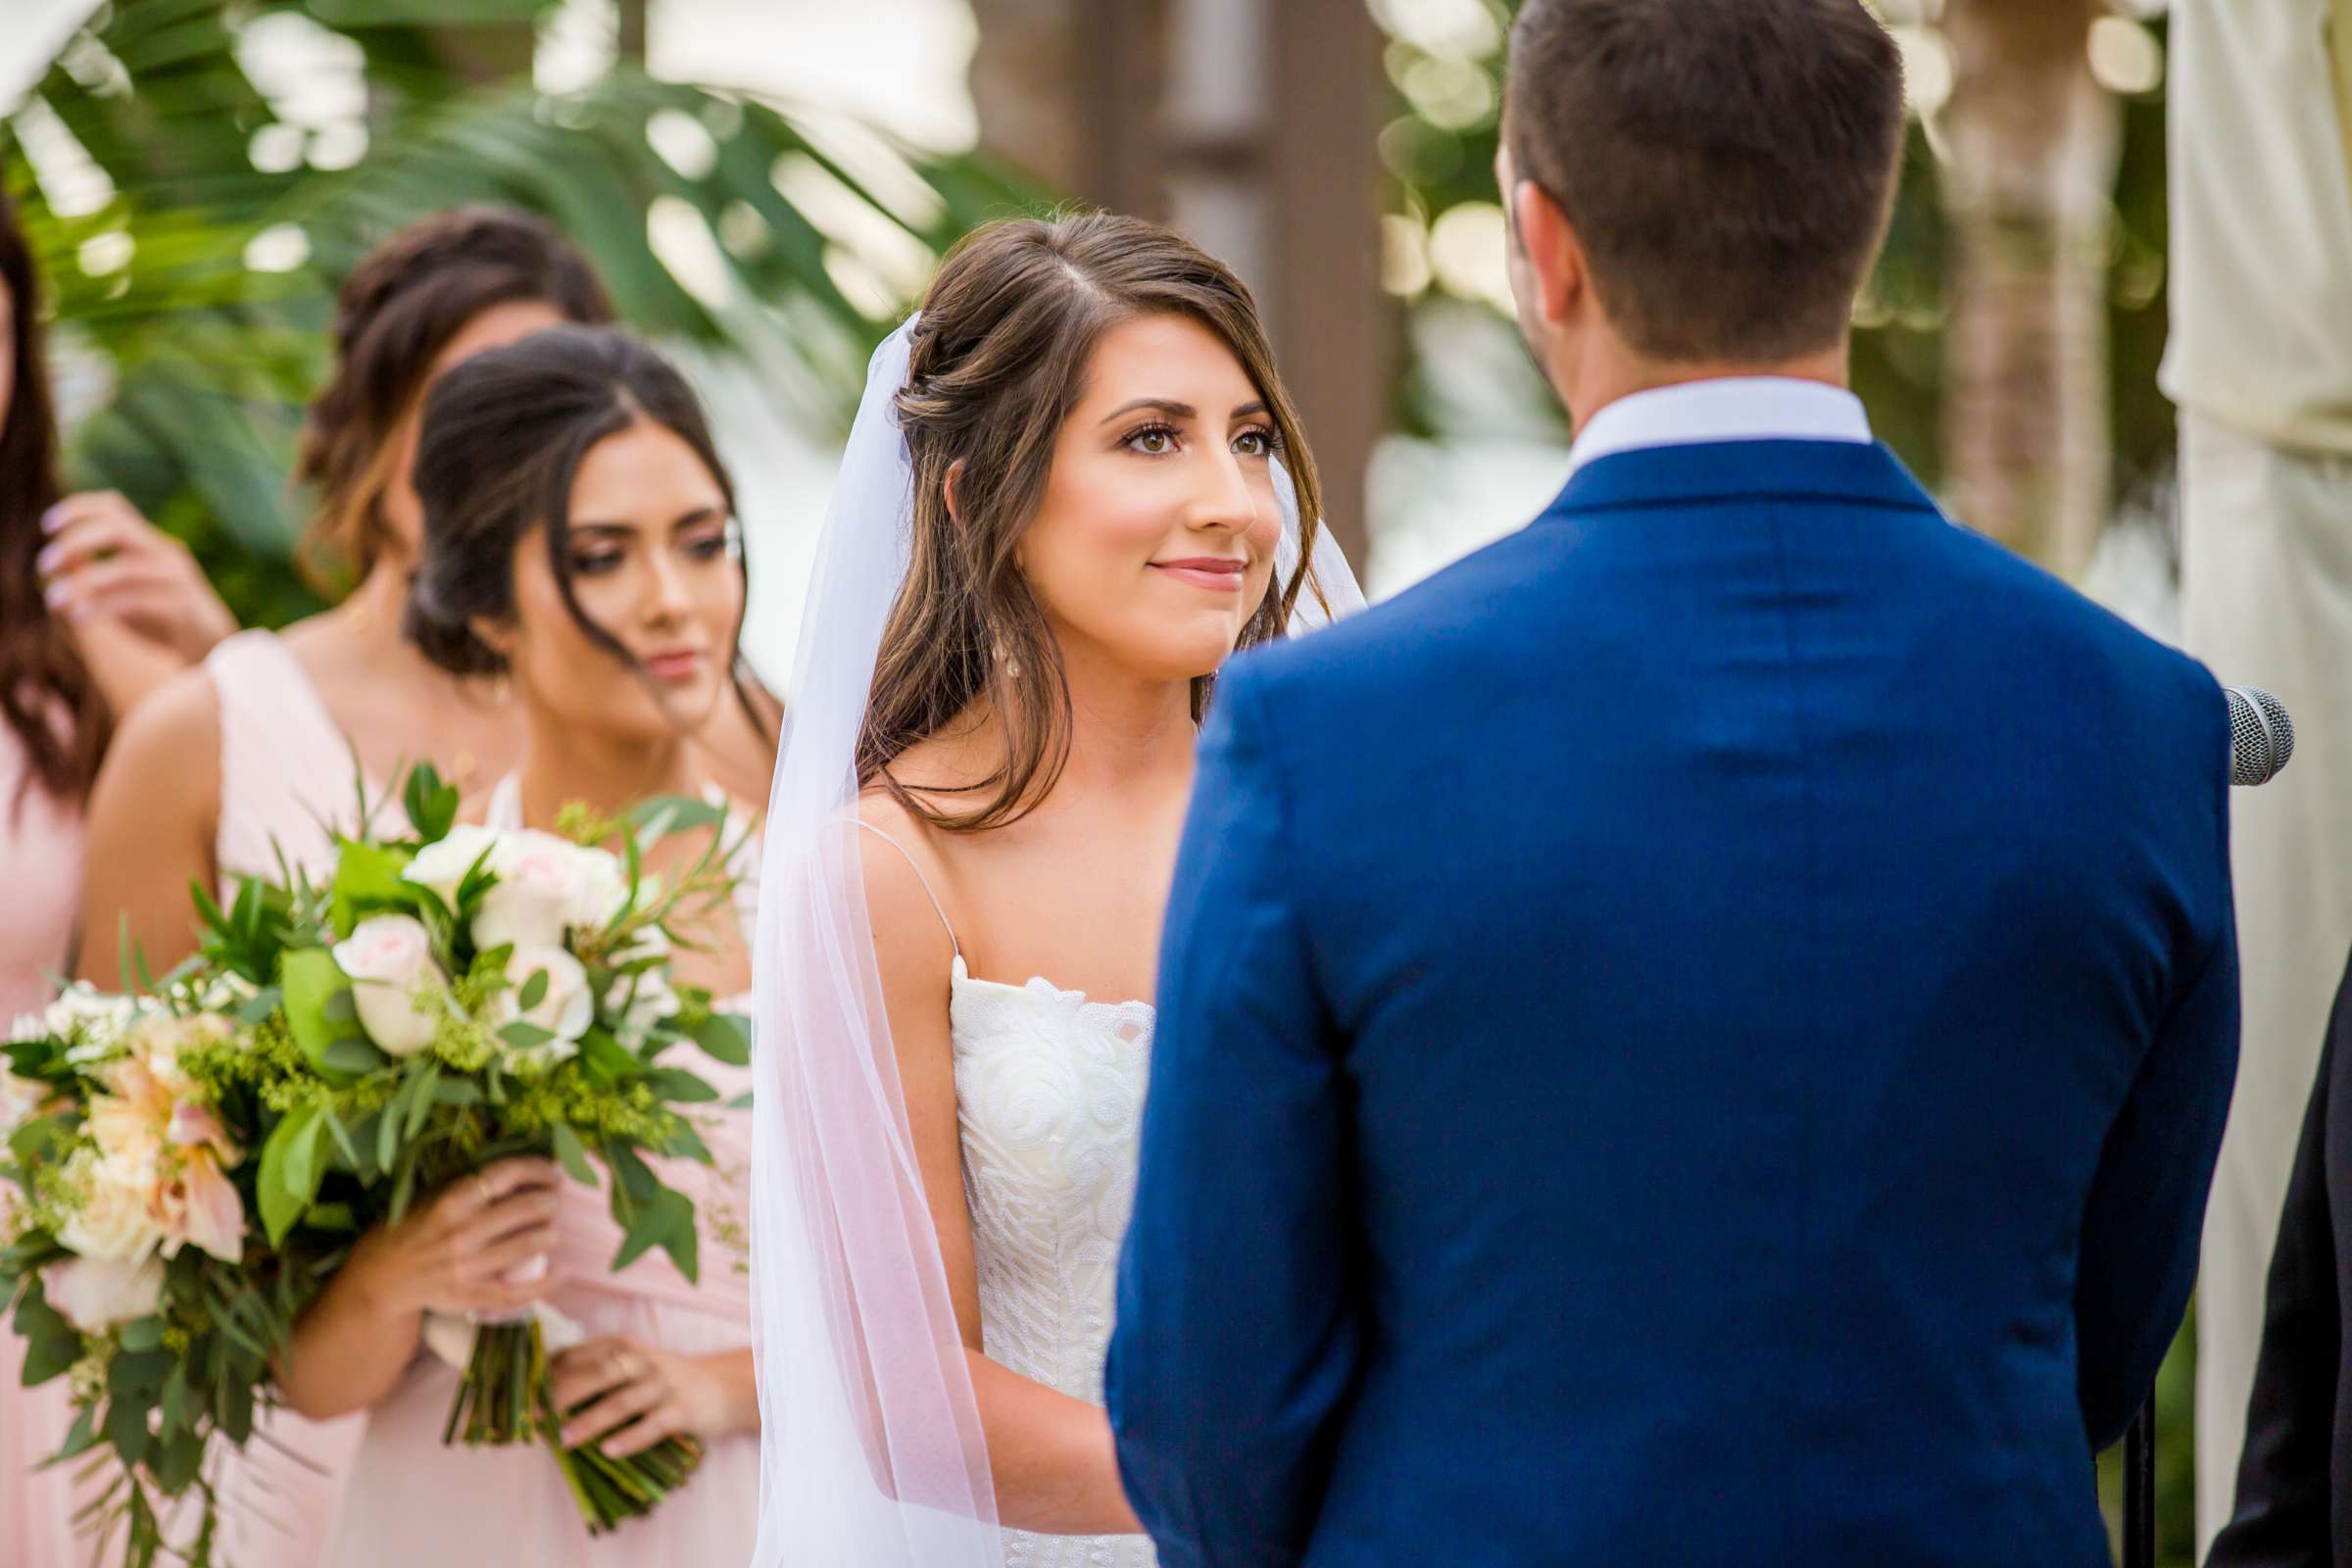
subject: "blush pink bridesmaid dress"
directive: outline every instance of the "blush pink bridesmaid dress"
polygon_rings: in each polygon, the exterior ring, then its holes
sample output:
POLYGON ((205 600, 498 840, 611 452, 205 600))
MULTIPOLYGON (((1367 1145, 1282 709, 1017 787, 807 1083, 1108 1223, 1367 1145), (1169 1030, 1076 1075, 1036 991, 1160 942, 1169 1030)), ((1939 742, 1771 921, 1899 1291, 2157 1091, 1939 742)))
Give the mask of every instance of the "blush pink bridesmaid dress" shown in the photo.
MULTIPOLYGON (((277 877, 279 858, 320 874, 331 868, 333 827, 350 828, 358 817, 359 787, 352 751, 302 666, 274 634, 254 629, 218 644, 205 662, 220 707, 220 779, 216 858, 224 891, 241 872, 277 877)), ((233 1568, 315 1568, 327 1539, 365 1422, 363 1415, 318 1424, 281 1410, 263 1417, 252 1446, 219 1456, 215 1482, 223 1517, 218 1559, 233 1568)), ((73 1412, 63 1379, 27 1391, 19 1385, 24 1344, 10 1334, 0 1363, 7 1382, 0 1400, 0 1560, 6 1568, 87 1568, 92 1544, 76 1534, 73 1518, 94 1491, 73 1486, 76 1464, 44 1471, 31 1468, 63 1443, 73 1412)), ((12 898, 0 911, 0 1001, 9 1019, 46 1000, 46 975, 63 968, 77 910, 82 853, 80 817, 35 796, 17 819, 0 818, 8 887, 48 889, 44 898, 12 898)), ((13 779, 24 763, 10 736, 0 765, 13 779)), ((370 782, 371 803, 384 794, 370 782)))
MULTIPOLYGON (((231 892, 240 873, 279 877, 278 859, 321 876, 332 871, 333 832, 358 826, 361 784, 354 753, 301 663, 274 633, 248 629, 219 643, 205 662, 220 707, 220 773, 216 858, 224 892, 231 892)), ((232 1568, 315 1568, 333 1526, 367 1419, 363 1414, 318 1423, 281 1409, 264 1416, 248 1448, 224 1456, 218 1481, 223 1523, 221 1559, 232 1568)), ((371 806, 385 800, 385 788, 371 779, 365 784, 371 806)))
MULTIPOLYGON (((46 1004, 66 968, 78 916, 82 869, 83 825, 79 805, 59 801, 30 778, 27 756, 14 730, 0 724, 0 885, 8 894, 0 903, 0 1027, 46 1004)), ((21 1384, 24 1345, 0 1318, 0 1562, 11 1568, 83 1568, 88 1546, 74 1540, 72 1520, 78 1507, 72 1467, 36 1468, 63 1444, 74 1416, 64 1378, 28 1390, 21 1384)))
MULTIPOLYGON (((348 1493, 327 1563, 333 1568, 395 1568, 494 1561, 502 1568, 626 1568, 677 1564, 733 1568, 750 1560, 757 1534, 760 1443, 756 1432, 712 1441, 695 1476, 648 1515, 592 1540, 551 1456, 540 1447, 445 1446, 441 1437, 459 1380, 455 1368, 421 1351, 393 1394, 371 1411, 357 1466, 366 1483, 348 1493)), ((752 1075, 681 1047, 681 1063, 712 1083, 722 1097, 697 1124, 716 1162, 710 1168, 684 1161, 660 1161, 662 1177, 696 1202, 699 1227, 699 1283, 689 1283, 660 1250, 615 1275, 609 1268, 622 1239, 603 1192, 568 1182, 564 1186, 551 1303, 594 1338, 622 1335, 670 1351, 701 1355, 742 1349, 750 1344, 748 1251, 751 1125, 749 1109, 721 1108, 750 1089, 752 1075)), ((493 795, 484 818, 493 828, 522 826, 515 782, 509 778, 493 795)), ((746 880, 737 887, 737 912, 749 921, 752 889, 746 880)), ((757 848, 750 847, 731 868, 740 877, 758 865, 757 848)), ((728 1011, 748 1010, 748 998, 720 1003, 728 1011)))

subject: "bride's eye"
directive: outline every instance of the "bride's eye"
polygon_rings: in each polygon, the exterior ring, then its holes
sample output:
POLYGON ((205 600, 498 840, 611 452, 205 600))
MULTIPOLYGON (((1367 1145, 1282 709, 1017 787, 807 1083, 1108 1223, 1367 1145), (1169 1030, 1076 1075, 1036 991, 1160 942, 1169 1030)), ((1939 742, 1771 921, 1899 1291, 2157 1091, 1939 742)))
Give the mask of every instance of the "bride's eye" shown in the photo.
POLYGON ((618 566, 623 558, 623 552, 616 550, 574 552, 570 559, 570 567, 575 575, 594 576, 608 573, 618 566))
POLYGON ((1234 447, 1236 451, 1250 457, 1269 457, 1280 449, 1280 435, 1275 429, 1265 426, 1252 426, 1239 433, 1235 438, 1234 447))
POLYGON ((1143 455, 1157 456, 1169 455, 1177 449, 1178 433, 1173 426, 1162 423, 1145 426, 1131 433, 1122 444, 1143 455))

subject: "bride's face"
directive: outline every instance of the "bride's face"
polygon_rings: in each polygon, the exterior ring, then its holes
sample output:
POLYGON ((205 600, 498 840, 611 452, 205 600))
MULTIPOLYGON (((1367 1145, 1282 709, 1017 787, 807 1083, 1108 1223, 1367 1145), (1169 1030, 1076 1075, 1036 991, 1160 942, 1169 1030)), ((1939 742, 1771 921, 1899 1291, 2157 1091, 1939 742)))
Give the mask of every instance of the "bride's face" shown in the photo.
POLYGON ((1261 394, 1217 334, 1187 316, 1158 316, 1128 320, 1104 333, 1093 351, 1079 400, 1060 432, 1042 501, 1018 547, 1018 564, 1066 653, 1092 652, 1146 679, 1183 680, 1209 673, 1228 656, 1267 591, 1282 522, 1272 473, 1278 435, 1261 394))

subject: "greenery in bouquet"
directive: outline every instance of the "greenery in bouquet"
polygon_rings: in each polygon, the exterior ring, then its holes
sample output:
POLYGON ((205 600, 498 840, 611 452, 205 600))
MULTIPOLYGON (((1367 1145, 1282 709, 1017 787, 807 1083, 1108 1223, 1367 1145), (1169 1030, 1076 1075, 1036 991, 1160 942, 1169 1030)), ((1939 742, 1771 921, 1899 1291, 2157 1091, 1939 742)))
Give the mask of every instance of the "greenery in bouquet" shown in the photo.
MULTIPOLYGON (((604 1185, 622 1235, 615 1270, 659 1248, 692 1280, 699 1270, 695 1207, 657 1174, 660 1158, 711 1159, 692 1120, 718 1093, 668 1055, 684 1042, 736 1065, 749 1059, 742 1021, 711 1012, 709 995, 670 981, 679 927, 730 896, 728 823, 722 807, 665 798, 607 821, 567 812, 568 836, 457 823, 457 793, 420 766, 403 794, 413 836, 344 839, 329 880, 245 878, 225 909, 199 889, 200 954, 133 1000, 76 991, 15 1032, 1 1110, 13 1124, 0 1172, 14 1187, 0 1285, 29 1345, 25 1382, 69 1376, 80 1415, 59 1462, 91 1453, 116 1468, 96 1524, 127 1523, 128 1562, 144 1566, 163 1550, 209 1563, 217 1531, 207 1452, 247 1443, 297 1316, 360 1236, 469 1172, 513 1154, 554 1157, 579 1182, 604 1185), (666 833, 701 831, 706 847, 666 885, 643 869, 642 853, 666 833)), ((692 1472, 700 1450, 678 1438, 625 1458, 563 1446, 549 1379, 551 1313, 474 1327, 448 1440, 547 1445, 595 1531, 649 1510, 692 1472)))
POLYGON ((94 1477, 112 1468, 85 1515, 98 1552, 120 1540, 133 1565, 154 1563, 172 1521, 178 1554, 199 1565, 213 1560, 216 1516, 206 1459, 215 1436, 235 1446, 251 1442, 273 1352, 336 1253, 335 1244, 273 1254, 252 1245, 254 1104, 206 1072, 209 1054, 241 1033, 233 1016, 213 1008, 234 996, 204 996, 183 985, 143 1003, 74 987, 42 1014, 17 1020, 0 1082, 0 1174, 11 1187, 0 1206, 0 1302, 13 1302, 13 1327, 25 1340, 24 1385, 69 1377, 77 1417, 53 1463, 81 1463, 94 1477))

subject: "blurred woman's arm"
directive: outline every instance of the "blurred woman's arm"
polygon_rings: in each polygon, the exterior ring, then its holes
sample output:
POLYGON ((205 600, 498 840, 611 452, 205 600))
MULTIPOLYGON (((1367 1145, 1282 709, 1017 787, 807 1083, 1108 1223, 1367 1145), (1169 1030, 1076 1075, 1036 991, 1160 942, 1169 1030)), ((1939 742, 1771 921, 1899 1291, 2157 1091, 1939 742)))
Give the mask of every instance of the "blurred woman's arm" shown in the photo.
POLYGON ((122 986, 125 956, 134 951, 152 973, 161 975, 196 949, 196 916, 189 884, 217 885, 214 840, 220 813, 220 731, 218 700, 209 676, 201 668, 181 671, 122 717, 88 802, 78 975, 105 990, 122 986))

